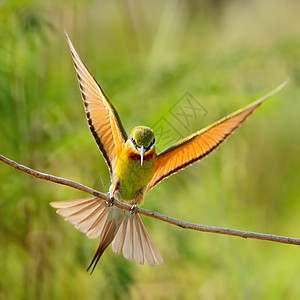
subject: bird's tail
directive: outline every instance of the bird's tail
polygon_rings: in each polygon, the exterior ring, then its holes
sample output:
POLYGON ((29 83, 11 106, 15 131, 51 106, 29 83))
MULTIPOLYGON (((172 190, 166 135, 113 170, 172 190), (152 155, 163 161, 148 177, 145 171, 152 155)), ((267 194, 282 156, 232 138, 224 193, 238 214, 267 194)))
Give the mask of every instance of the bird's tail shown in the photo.
POLYGON ((75 225, 77 229, 85 233, 90 238, 97 238, 100 234, 100 240, 98 248, 88 268, 92 273, 100 258, 107 247, 112 243, 112 248, 115 253, 120 254, 123 252, 123 256, 131 261, 134 258, 137 263, 142 264, 146 261, 150 266, 154 266, 155 262, 159 265, 163 265, 163 260, 158 250, 144 224, 141 217, 138 213, 130 214, 130 212, 119 208, 115 206, 107 206, 104 201, 95 197, 76 200, 53 202, 49 204, 54 208, 58 208, 57 213, 63 216, 65 220, 75 225))

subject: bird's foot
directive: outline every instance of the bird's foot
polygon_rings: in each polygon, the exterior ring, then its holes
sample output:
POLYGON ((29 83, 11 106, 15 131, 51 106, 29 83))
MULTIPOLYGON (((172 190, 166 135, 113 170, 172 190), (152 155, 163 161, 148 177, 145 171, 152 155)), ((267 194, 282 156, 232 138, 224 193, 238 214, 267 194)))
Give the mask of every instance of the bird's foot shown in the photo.
POLYGON ((114 196, 110 196, 110 198, 107 202, 106 200, 106 204, 109 208, 110 207, 112 206, 115 199, 114 196))
POLYGON ((133 214, 135 213, 137 208, 137 204, 133 204, 130 209, 130 213, 133 214))

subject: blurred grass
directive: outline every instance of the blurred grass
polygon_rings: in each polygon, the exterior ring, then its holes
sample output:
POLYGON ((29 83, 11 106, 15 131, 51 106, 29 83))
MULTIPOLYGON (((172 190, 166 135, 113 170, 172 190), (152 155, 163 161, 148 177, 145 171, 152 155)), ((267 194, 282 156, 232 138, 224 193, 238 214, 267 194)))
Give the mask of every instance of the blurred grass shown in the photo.
MULTIPOLYGON (((300 38, 299 3, 295 1, 165 1, 52 1, 0 1, 0 153, 38 170, 73 179, 88 185, 105 189, 108 185, 100 178, 107 178, 106 166, 88 130, 69 52, 63 32, 65 26, 80 55, 116 106, 128 131, 138 124, 152 125, 161 117, 170 118, 169 109, 187 90, 209 111, 205 117, 191 125, 190 131, 177 127, 185 135, 208 124, 259 97, 287 78, 292 78, 289 86, 262 106, 223 146, 202 162, 164 181, 146 197, 145 207, 184 220, 204 224, 299 237, 300 199, 299 194, 300 166, 299 159, 300 145, 299 132, 300 38)), ((299 247, 185 231, 151 219, 144 219, 165 260, 165 266, 154 268, 136 265, 107 250, 92 277, 84 272, 97 246, 97 241, 89 240, 60 217, 48 205, 50 201, 84 197, 83 193, 37 180, 0 164, 0 299, 273 299, 299 299, 300 251, 299 247)))

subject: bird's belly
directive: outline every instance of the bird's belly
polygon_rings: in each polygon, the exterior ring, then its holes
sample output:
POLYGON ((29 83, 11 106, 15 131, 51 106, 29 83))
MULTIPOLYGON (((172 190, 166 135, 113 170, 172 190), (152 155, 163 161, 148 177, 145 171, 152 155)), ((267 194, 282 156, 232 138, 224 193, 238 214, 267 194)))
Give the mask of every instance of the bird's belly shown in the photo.
POLYGON ((152 177, 154 173, 155 165, 155 160, 151 160, 149 161, 145 161, 142 167, 140 161, 127 161, 129 162, 123 161, 118 163, 117 167, 116 178, 119 182, 119 186, 118 190, 121 198, 120 200, 130 201, 135 199, 138 193, 143 194, 143 190, 145 189, 152 177))

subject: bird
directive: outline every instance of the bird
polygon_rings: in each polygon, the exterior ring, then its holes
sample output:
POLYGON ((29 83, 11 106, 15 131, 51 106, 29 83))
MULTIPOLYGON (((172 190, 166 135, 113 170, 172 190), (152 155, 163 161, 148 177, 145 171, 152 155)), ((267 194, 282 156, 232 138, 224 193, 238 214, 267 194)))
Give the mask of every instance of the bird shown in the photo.
POLYGON ((263 97, 204 128, 180 140, 157 154, 155 140, 155 133, 149 126, 136 126, 128 136, 117 111, 96 80, 81 59, 74 47, 67 33, 65 32, 75 69, 89 127, 97 145, 109 169, 111 183, 108 193, 110 200, 106 202, 96 197, 90 197, 82 199, 50 202, 51 206, 57 209, 57 213, 63 216, 65 220, 75 225, 76 229, 83 232, 91 239, 100 237, 99 245, 87 271, 93 272, 100 258, 109 245, 112 244, 112 249, 116 254, 122 254, 128 260, 134 260, 139 264, 146 263, 151 266, 164 264, 163 259, 144 224, 140 215, 136 210, 137 205, 143 204, 145 195, 160 182, 170 176, 197 162, 208 155, 226 140, 263 102, 281 89, 287 84, 287 80, 263 97), (113 205, 114 198, 131 205, 130 211, 119 208, 113 205))

